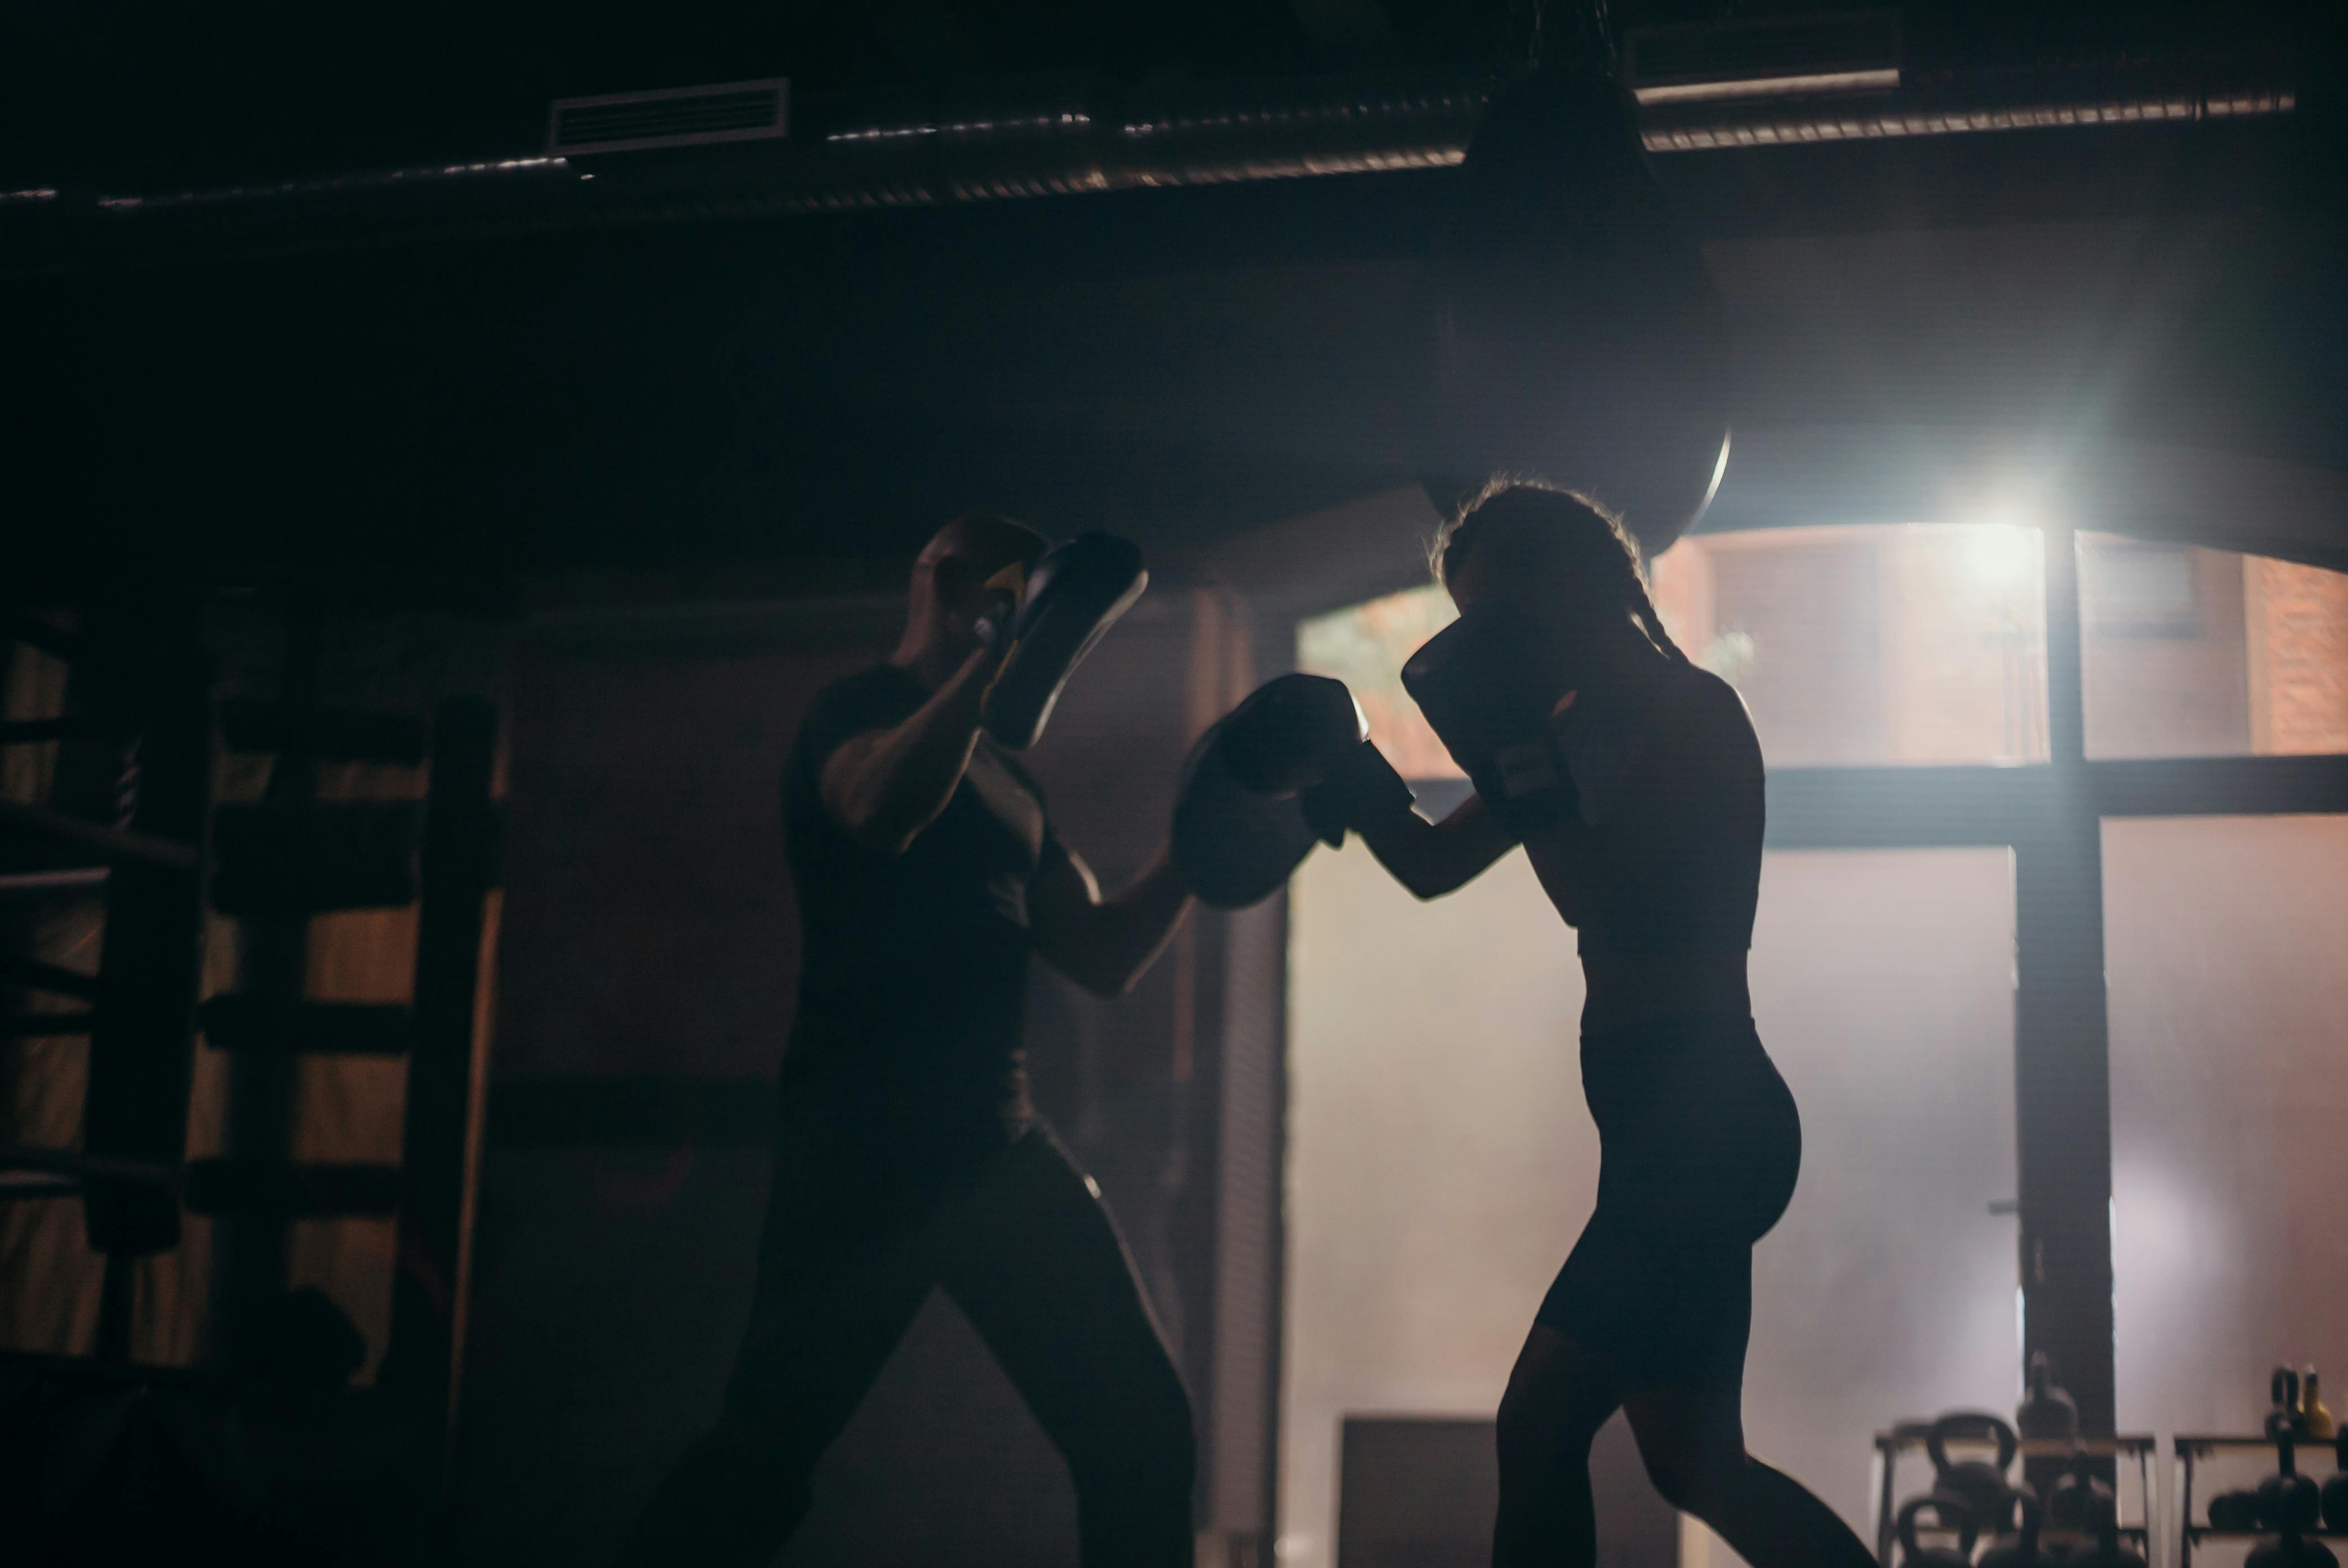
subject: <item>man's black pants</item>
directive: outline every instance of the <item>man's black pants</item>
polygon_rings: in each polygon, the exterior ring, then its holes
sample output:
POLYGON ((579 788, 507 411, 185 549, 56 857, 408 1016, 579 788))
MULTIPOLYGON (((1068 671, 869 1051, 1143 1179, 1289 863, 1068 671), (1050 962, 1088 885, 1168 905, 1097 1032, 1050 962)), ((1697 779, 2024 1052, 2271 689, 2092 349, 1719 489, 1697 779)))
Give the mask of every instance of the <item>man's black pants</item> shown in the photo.
POLYGON ((976 1328, 1066 1461, 1076 1491, 1084 1568, 1189 1568, 1195 1443, 1188 1399, 1122 1244, 1093 1185, 1041 1124, 955 1176, 935 1177, 893 1168, 881 1148, 812 1109, 786 1118, 751 1317, 721 1420, 663 1481, 622 1557, 625 1564, 765 1565, 808 1510, 810 1471, 870 1388, 932 1286, 944 1289, 976 1328))

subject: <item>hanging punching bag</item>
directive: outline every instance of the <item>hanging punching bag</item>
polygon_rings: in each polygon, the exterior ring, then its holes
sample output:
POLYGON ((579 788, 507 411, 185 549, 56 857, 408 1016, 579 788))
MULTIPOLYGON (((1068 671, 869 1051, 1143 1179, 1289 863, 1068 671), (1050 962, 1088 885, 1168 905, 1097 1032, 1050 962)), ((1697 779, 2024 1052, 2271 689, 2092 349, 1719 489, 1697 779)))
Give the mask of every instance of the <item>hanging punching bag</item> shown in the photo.
POLYGON ((1464 158, 1455 211, 1424 275, 1432 356, 1419 471, 1439 510, 1497 472, 1528 473, 1587 493, 1623 513, 1628 528, 1650 555, 1668 545, 1699 518, 1717 487, 1728 454, 1728 351, 1723 309, 1699 249, 1681 228, 1649 169, 1629 97, 1605 71, 1586 67, 1536 72, 1494 100, 1464 158))

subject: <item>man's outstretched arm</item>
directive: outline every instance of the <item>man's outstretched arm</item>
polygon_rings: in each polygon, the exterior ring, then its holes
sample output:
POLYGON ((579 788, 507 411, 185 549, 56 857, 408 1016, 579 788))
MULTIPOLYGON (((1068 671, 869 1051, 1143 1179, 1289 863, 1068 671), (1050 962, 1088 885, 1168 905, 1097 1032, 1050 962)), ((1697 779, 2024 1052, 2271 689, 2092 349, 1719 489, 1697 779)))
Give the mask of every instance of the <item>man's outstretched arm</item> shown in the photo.
POLYGON ((1028 909, 1037 951, 1051 966, 1088 990, 1106 997, 1126 994, 1163 951, 1189 906, 1191 896, 1175 869, 1170 849, 1162 849, 1133 881, 1111 897, 1102 897, 1092 872, 1076 855, 1053 841, 1046 845, 1045 859, 1029 886, 1028 909))

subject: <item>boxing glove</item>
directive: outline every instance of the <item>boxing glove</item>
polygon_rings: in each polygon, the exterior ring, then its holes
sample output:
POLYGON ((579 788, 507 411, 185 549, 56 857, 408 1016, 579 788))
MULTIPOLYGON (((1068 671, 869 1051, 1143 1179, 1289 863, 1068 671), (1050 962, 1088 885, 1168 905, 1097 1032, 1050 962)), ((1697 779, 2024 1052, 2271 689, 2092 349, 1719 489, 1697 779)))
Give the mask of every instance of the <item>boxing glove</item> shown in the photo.
POLYGON ((1040 736, 1070 674, 1146 589, 1148 575, 1138 547, 1115 536, 1096 532, 1079 536, 1049 549, 1027 577, 1024 600, 994 632, 1010 644, 986 698, 983 723, 986 732, 1000 743, 1015 751, 1030 748, 1040 736))

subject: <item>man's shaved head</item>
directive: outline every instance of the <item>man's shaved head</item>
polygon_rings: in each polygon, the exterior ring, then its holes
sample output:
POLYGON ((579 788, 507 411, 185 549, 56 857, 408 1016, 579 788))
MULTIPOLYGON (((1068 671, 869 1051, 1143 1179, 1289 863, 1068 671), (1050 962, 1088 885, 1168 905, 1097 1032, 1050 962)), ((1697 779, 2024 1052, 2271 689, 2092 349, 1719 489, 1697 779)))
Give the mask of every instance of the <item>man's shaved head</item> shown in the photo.
MULTIPOLYGON (((973 624, 1004 590, 985 586, 1007 567, 1032 569, 1048 548, 1048 540, 1036 530, 998 515, 973 514, 955 518, 940 530, 922 549, 912 569, 909 590, 908 620, 900 658, 911 659, 923 649, 962 650, 974 635, 973 624)), ((1019 588, 1010 592, 1015 602, 1019 588)))
POLYGON ((940 562, 951 559, 966 562, 981 581, 1004 566, 1015 563, 1031 568, 1043 555, 1049 542, 1036 530, 1004 517, 987 514, 970 514, 953 519, 938 531, 916 559, 915 580, 932 574, 940 562))

